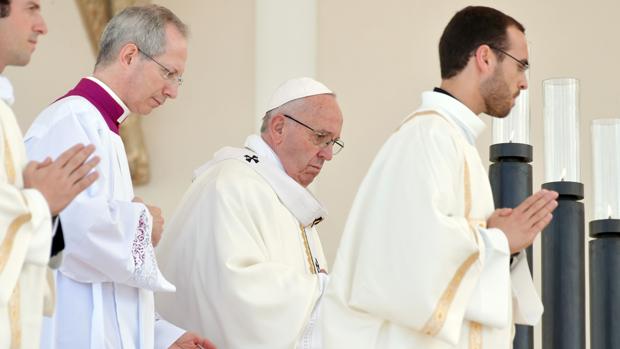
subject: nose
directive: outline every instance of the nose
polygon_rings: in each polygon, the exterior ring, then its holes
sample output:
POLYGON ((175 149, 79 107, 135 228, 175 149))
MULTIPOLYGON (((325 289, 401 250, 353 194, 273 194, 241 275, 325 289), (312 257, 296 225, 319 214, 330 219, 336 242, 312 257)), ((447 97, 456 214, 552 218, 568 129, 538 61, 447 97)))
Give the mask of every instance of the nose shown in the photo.
POLYGON ((326 147, 322 148, 321 148, 318 154, 319 157, 328 161, 332 160, 333 156, 333 144, 331 144, 326 147))
POLYGON ((35 22, 33 26, 33 30, 40 35, 44 35, 47 34, 48 30, 46 23, 42 15, 39 13, 35 22))
POLYGON ((171 81, 166 83, 163 92, 164 96, 168 98, 174 99, 176 98, 178 94, 179 84, 175 81, 171 81))
POLYGON ((520 83, 519 88, 522 90, 524 90, 528 88, 528 80, 527 75, 524 71, 523 76, 523 77, 520 83))

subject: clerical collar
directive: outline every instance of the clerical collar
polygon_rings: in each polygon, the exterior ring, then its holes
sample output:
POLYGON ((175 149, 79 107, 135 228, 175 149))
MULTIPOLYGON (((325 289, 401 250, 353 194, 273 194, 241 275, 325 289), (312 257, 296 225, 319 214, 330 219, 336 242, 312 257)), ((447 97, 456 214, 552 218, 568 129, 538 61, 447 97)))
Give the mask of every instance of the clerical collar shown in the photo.
POLYGON ((110 130, 119 135, 119 126, 130 113, 129 109, 115 93, 103 82, 93 77, 87 77, 80 80, 78 84, 64 96, 58 99, 65 98, 71 96, 80 96, 86 99, 97 108, 103 117, 110 130))
POLYGON ((441 88, 437 87, 436 87, 432 90, 435 92, 441 93, 449 96, 457 100, 459 100, 456 97, 447 91, 441 88))
POLYGON ((247 137, 244 146, 253 151, 259 155, 263 157, 267 157, 270 161, 276 164, 280 169, 284 171, 284 168, 280 160, 277 155, 269 145, 258 135, 251 135, 247 137))
POLYGON ((0 99, 4 100, 8 105, 12 105, 15 101, 12 84, 10 82, 8 78, 2 75, 0 75, 0 99))
POLYGON ((456 98, 451 97, 447 94, 432 90, 422 93, 422 105, 419 110, 436 110, 449 119, 453 124, 459 128, 470 144, 474 145, 476 139, 486 127, 483 121, 470 109, 456 98))

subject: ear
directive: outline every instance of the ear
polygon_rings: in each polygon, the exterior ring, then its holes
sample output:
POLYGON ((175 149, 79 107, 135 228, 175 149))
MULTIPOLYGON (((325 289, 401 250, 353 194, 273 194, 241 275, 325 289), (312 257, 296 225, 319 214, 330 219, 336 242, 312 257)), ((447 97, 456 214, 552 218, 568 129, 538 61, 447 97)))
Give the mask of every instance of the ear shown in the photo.
POLYGON ((135 60, 139 54, 140 53, 137 46, 135 44, 131 43, 126 43, 121 49, 119 53, 119 60, 122 66, 128 66, 135 62, 135 60))
POLYGON ((285 119, 282 114, 277 114, 272 116, 269 122, 269 127, 268 125, 269 132, 275 144, 279 144, 283 141, 284 137, 284 127, 285 119))
POLYGON ((484 44, 479 46, 476 50, 474 54, 474 59, 477 67, 479 71, 483 74, 488 73, 493 71, 496 63, 496 58, 492 52, 491 53, 492 49, 488 45, 484 44))

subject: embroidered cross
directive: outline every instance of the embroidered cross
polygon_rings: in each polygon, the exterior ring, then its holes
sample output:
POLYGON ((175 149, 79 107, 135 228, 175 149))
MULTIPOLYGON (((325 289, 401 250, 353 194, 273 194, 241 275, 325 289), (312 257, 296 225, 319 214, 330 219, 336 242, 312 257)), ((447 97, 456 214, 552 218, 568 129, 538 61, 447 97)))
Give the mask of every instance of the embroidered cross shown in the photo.
POLYGON ((259 161, 257 156, 255 155, 249 156, 251 155, 244 155, 245 158, 247 162, 251 163, 253 161, 256 163, 260 162, 259 161))

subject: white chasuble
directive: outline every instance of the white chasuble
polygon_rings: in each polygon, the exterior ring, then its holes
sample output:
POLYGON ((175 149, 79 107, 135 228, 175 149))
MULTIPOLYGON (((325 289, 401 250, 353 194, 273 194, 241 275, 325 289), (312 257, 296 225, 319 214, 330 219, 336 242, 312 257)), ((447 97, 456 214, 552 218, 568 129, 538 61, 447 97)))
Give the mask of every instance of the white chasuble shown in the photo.
POLYGON ((155 320, 153 291, 174 291, 174 286, 164 278, 158 268, 151 240, 152 218, 145 204, 132 202, 134 195, 127 161, 122 141, 118 133, 119 124, 129 112, 122 102, 107 85, 93 77, 81 80, 75 88, 41 112, 27 133, 25 139, 27 150, 32 159, 39 160, 47 156, 54 158, 75 143, 93 144, 101 161, 96 169, 100 177, 94 184, 79 195, 60 215, 65 243, 62 265, 56 274, 57 286, 57 307, 54 316, 45 320, 42 348, 139 349, 167 348, 184 332, 163 320, 155 320))
MULTIPOLYGON (((5 101, 13 99, 6 96, 7 90, 3 88, 0 92, 0 154, 0 349, 35 348, 39 346, 39 336, 44 309, 48 312, 53 311, 52 281, 48 266, 52 238, 49 205, 40 192, 34 189, 23 189, 23 170, 28 162, 23 143, 22 135, 13 112, 5 101)), ((8 84, 8 80, 3 80, 2 84, 8 84)))
POLYGON ((321 322, 325 348, 429 349, 470 348, 508 349, 512 347, 513 320, 523 320, 532 325, 540 319, 542 308, 529 274, 523 274, 527 268, 527 260, 521 257, 511 271, 509 264, 509 249, 506 237, 499 229, 486 229, 486 220, 494 210, 491 190, 487 174, 474 144, 475 139, 485 126, 479 117, 456 99, 438 92, 427 92, 422 95, 423 105, 386 142, 375 159, 357 194, 344 231, 323 305, 321 322))
POLYGON ((319 348, 321 340, 316 322, 320 309, 320 301, 328 276, 322 270, 327 269, 320 241, 314 226, 327 213, 311 193, 286 174, 275 154, 260 137, 253 135, 246 142, 246 149, 224 148, 216 153, 215 158, 199 169, 165 233, 158 254, 163 271, 177 287, 176 294, 161 294, 156 296, 158 312, 180 325, 204 334, 220 348, 233 349, 268 349, 319 348))

